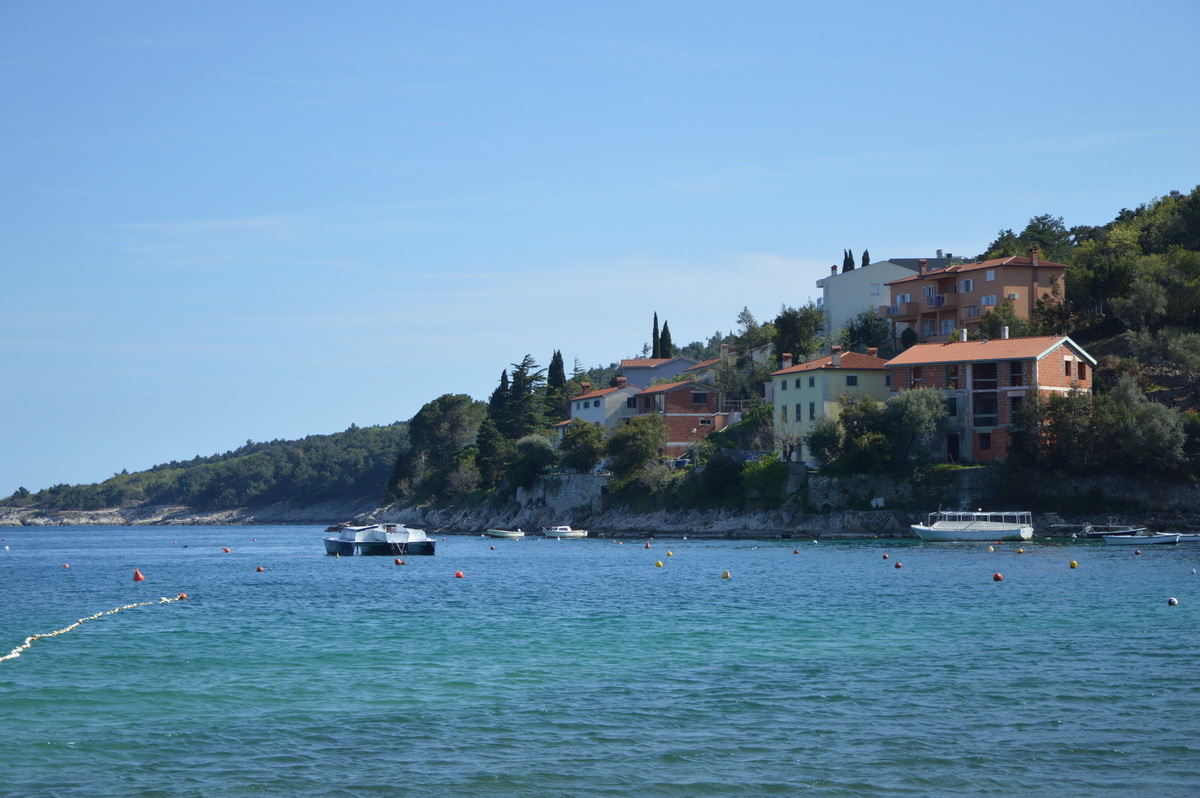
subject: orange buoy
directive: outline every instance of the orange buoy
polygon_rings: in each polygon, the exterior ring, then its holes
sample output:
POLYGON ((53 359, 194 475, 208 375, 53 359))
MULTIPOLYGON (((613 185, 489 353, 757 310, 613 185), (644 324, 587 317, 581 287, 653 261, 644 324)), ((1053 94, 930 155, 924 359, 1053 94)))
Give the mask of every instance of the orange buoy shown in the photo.
POLYGON ((649 542, 646 542, 645 547, 646 549, 650 549, 651 547, 649 542))
POLYGON ((256 571, 259 572, 264 572, 265 569, 261 565, 257 567, 256 571))
POLYGON ((997 572, 993 574, 993 580, 997 582, 1003 581, 1003 577, 1001 573, 997 572))
POLYGON ((177 597, 177 600, 187 600, 188 596, 185 592, 180 592, 177 597))
POLYGON ((886 553, 885 552, 882 556, 882 559, 887 560, 889 559, 889 555, 886 553))
POLYGON ((795 555, 799 554, 799 550, 798 549, 794 549, 793 554, 795 555))
POLYGON ((902 562, 897 561, 894 566, 897 570, 898 569, 902 568, 903 566, 902 562))
POLYGON ((144 581, 145 577, 140 571, 139 569, 135 568, 133 578, 134 581, 144 581))
POLYGON ((65 570, 66 569, 70 567, 69 564, 64 563, 62 566, 65 570))
POLYGON ((460 570, 455 572, 455 578, 460 578, 458 579, 464 578, 464 573, 460 570))
POLYGON ((404 565, 406 565, 406 562, 402 559, 397 557, 394 561, 395 565, 399 566, 404 565))
POLYGON ((230 553, 231 551, 231 549, 227 547, 222 547, 222 551, 225 553, 230 553))

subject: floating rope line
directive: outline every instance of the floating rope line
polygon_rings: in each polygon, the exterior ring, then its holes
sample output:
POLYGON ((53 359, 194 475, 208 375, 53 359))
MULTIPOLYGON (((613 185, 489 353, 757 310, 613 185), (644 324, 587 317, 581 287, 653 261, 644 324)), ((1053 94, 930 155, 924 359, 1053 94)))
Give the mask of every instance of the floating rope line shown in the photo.
POLYGON ((18 658, 25 651, 31 648, 32 644, 40 639, 53 637, 64 634, 77 628, 88 621, 129 609, 157 604, 166 604, 187 599, 186 593, 181 593, 173 598, 162 597, 157 601, 150 601, 126 605, 104 612, 99 612, 93 615, 83 618, 64 628, 50 633, 34 635, 26 638, 23 644, 14 649, 8 654, 0 657, 0 662, 18 658))

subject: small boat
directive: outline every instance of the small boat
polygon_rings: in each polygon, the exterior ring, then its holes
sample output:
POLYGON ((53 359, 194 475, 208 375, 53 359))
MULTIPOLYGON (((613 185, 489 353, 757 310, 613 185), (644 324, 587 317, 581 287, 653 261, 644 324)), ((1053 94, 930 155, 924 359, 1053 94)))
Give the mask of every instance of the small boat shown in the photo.
POLYGON ((1031 539, 1033 534, 1032 517, 1029 511, 986 512, 982 511, 937 511, 929 514, 927 524, 913 524, 910 529, 924 541, 1018 541, 1031 539))
POLYGON ((588 534, 587 530, 574 529, 568 525, 547 526, 541 530, 543 535, 547 537, 560 538, 585 538, 588 534))
POLYGON ((507 539, 522 539, 525 533, 519 528, 515 530, 493 529, 487 529, 485 534, 489 537, 507 539))
POLYGON ((1116 545, 1178 544, 1182 535, 1177 533, 1143 532, 1135 534, 1124 534, 1120 533, 1103 535, 1103 539, 1106 543, 1116 545))
POLYGON ((1126 535, 1143 534, 1147 533, 1147 528, 1138 526, 1118 523, 1117 518, 1111 517, 1106 524, 1087 523, 1084 527, 1080 535, 1085 538, 1096 538, 1116 534, 1126 535))
POLYGON ((356 554, 365 556, 424 555, 434 555, 436 541, 428 537, 423 530, 406 527, 402 524, 374 524, 374 525, 334 527, 326 531, 338 531, 337 535, 325 537, 324 542, 327 554, 351 556, 356 554))
POLYGON ((1200 542, 1200 533, 1179 533, 1179 543, 1187 543, 1200 542))

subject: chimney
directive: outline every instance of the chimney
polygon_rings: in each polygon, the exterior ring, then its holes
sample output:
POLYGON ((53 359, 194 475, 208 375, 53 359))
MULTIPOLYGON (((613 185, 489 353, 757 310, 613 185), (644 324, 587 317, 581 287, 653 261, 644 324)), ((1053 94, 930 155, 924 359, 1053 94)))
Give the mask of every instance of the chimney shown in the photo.
POLYGON ((793 357, 791 353, 783 353, 781 357, 782 359, 782 368, 786 369, 792 366, 793 357))
POLYGON ((878 351, 879 351, 877 347, 867 347, 866 354, 871 357, 878 357, 878 351))
POLYGON ((842 348, 839 346, 833 346, 831 352, 831 366, 835 368, 840 368, 842 364, 841 361, 841 356, 842 348))
POLYGON ((1039 278, 1039 273, 1038 248, 1036 245, 1029 248, 1029 254, 1030 264, 1032 268, 1031 282, 1034 289, 1032 293, 1030 301, 1035 302, 1038 294, 1039 278))
POLYGON ((831 274, 835 276, 838 272, 838 268, 836 264, 835 264, 831 266, 831 274))
POLYGON ((1000 336, 1003 341, 1009 339, 1009 326, 1002 326, 1000 330, 1000 336))
POLYGON ((936 252, 936 256, 939 260, 943 258, 943 250, 939 249, 936 252))
MULTIPOLYGON (((584 394, 590 392, 592 385, 590 382, 582 382, 581 387, 584 394)), ((617 377, 619 381, 625 379, 622 377, 617 377)))
POLYGON ((922 275, 926 273, 927 261, 924 257, 918 260, 918 266, 919 268, 918 273, 922 275))
POLYGON ((1039 249, 1036 245, 1029 247, 1029 258, 1032 267, 1036 268, 1039 266, 1038 255, 1039 249))
POLYGON ((627 377, 623 376, 616 377, 617 388, 622 388, 626 387, 627 383, 627 377))
POLYGON ((960 328, 959 331, 959 339, 958 337, 959 342, 967 342, 967 332, 966 328, 960 328))
POLYGON ((729 348, 728 344, 722 343, 720 351, 720 363, 722 368, 728 368, 729 348))

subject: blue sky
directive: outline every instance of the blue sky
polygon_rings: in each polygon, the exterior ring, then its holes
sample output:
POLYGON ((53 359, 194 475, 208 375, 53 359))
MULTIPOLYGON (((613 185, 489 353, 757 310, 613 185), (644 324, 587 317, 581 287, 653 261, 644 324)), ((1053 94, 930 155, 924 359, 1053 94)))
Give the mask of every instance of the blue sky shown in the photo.
POLYGON ((1002 227, 1020 230, 1032 216, 1051 212, 1070 225, 1106 223, 1121 209, 1200 184, 1200 5, 1195 0, 967 3, 447 2, 8 2, 0 3, 0 287, 0 397, 0 493, 103 480, 113 473, 235 448, 247 440, 294 438, 407 419, 444 392, 487 398, 505 368, 529 353, 543 366, 560 349, 568 367, 604 365, 640 353, 656 311, 678 344, 730 331, 744 306, 762 320, 816 297, 815 283, 848 247, 876 258, 980 253, 1002 227))

